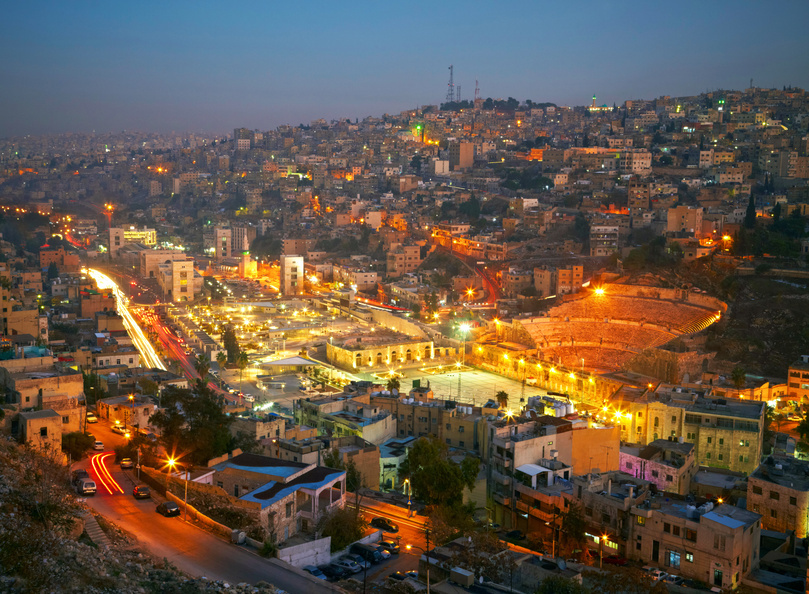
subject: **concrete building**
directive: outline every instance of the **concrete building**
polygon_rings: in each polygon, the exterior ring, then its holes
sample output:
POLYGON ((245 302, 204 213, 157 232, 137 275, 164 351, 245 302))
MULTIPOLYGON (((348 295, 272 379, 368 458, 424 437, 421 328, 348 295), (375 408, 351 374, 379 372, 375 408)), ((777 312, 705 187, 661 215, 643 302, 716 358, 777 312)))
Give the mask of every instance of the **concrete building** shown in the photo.
POLYGON ((284 255, 280 256, 280 284, 281 294, 285 296, 298 295, 303 294, 304 290, 304 281, 305 277, 304 260, 303 256, 291 255, 284 255))
POLYGON ((523 291, 533 285, 533 275, 532 271, 523 270, 515 267, 511 267, 502 273, 502 289, 505 296, 514 297, 518 295, 523 291))
POLYGON ((416 245, 404 245, 398 244, 390 248, 387 254, 387 260, 386 275, 390 278, 397 278, 415 271, 422 262, 420 255, 420 247, 416 245))
POLYGON ((698 507, 691 502, 666 499, 660 497, 633 504, 624 524, 630 534, 628 541, 632 545, 618 553, 642 562, 658 566, 668 573, 695 580, 729 591, 739 586, 743 579, 760 565, 761 515, 725 503, 716 507, 709 502, 698 507))
POLYGON ((299 400, 295 404, 295 418, 296 424, 311 426, 318 429, 319 434, 331 437, 358 436, 371 443, 378 445, 396 436, 396 420, 389 411, 371 403, 368 395, 351 397, 341 394, 314 399, 299 400))
POLYGON ((769 456, 747 479, 747 509, 762 515, 761 524, 763 529, 781 532, 794 530, 797 538, 806 538, 809 533, 809 461, 792 458, 769 456))
POLYGON ((641 478, 655 485, 660 491, 669 492, 685 495, 690 492, 691 480, 698 470, 695 461, 693 444, 663 439, 658 439, 645 446, 622 445, 620 449, 620 470, 637 478, 641 478))
POLYGON ((452 171, 462 171, 472 168, 474 161, 474 145, 469 142, 453 142, 449 144, 449 166, 452 171))
POLYGON ((699 237, 702 233, 704 209, 700 207, 693 208, 688 206, 680 206, 668 209, 667 226, 667 232, 672 234, 679 233, 686 234, 690 236, 699 237))
POLYGON ((202 287, 202 279, 194 269, 194 260, 189 259, 168 261, 158 265, 157 278, 165 301, 176 302, 184 302, 193 300, 202 287))
POLYGON ((121 247, 127 244, 138 243, 147 246, 152 246, 157 245, 156 230, 144 227, 140 229, 133 225, 126 227, 110 227, 109 232, 109 254, 111 259, 115 259, 121 247))
POLYGON ((602 257, 611 255, 613 253, 617 252, 620 246, 619 239, 619 227, 612 225, 593 225, 590 230, 590 256, 602 257))
MULTIPOLYGON (((800 407, 809 404, 809 355, 802 355, 801 359, 791 364, 788 370, 788 399, 796 402, 800 407)), ((809 247, 809 242, 807 242, 807 247, 809 247)), ((806 252, 809 253, 809 248, 806 252)))
POLYGON ((63 427, 63 420, 62 415, 51 409, 19 413, 19 422, 20 438, 22 442, 50 456, 61 456, 61 450, 63 427))
POLYGON ((327 361, 335 366, 348 370, 370 368, 379 368, 400 363, 407 363, 444 357, 455 357, 460 349, 445 347, 436 347, 433 341, 428 341, 408 338, 403 336, 368 335, 345 340, 338 344, 327 343, 327 361))
POLYGON ((139 252, 139 262, 140 260, 139 273, 142 278, 156 278, 158 275, 158 268, 160 264, 170 261, 181 260, 185 260, 189 257, 181 250, 171 249, 144 249, 139 252))
POLYGON ((158 410, 155 403, 150 397, 134 394, 111 397, 99 400, 96 405, 96 414, 100 418, 110 421, 114 424, 120 424, 128 427, 143 428, 148 426, 149 418, 158 410))
POLYGON ((233 233, 230 227, 217 225, 215 228, 213 234, 213 244, 214 256, 217 261, 221 261, 234 255, 233 233))

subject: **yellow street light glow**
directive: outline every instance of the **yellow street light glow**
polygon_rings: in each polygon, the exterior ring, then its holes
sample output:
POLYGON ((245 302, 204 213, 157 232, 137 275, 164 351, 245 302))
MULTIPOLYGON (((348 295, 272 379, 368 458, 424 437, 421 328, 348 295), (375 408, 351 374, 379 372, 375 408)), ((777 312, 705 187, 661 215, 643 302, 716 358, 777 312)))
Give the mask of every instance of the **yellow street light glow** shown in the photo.
POLYGON ((603 287, 600 287, 595 289, 595 294, 600 296, 605 294, 603 293, 605 292, 603 287))

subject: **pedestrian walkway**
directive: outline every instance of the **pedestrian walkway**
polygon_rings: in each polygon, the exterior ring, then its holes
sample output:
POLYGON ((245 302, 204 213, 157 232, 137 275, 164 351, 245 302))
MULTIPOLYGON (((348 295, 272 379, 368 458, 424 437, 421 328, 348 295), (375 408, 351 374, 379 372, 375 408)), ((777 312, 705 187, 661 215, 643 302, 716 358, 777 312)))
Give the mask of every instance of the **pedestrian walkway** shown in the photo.
POLYGON ((85 512, 84 516, 85 522, 85 531, 92 541, 101 548, 108 548, 111 546, 111 542, 107 536, 100 527, 94 516, 89 512, 85 512))

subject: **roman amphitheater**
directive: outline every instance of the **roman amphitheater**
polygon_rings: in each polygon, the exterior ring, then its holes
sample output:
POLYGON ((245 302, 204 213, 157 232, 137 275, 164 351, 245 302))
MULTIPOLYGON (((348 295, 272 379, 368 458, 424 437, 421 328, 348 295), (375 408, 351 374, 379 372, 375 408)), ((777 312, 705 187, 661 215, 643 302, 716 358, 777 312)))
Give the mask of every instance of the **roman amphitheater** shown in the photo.
POLYGON ((537 359, 554 362, 570 369, 586 368, 590 372, 609 372, 626 368, 629 363, 646 353, 658 351, 676 338, 697 334, 719 320, 728 308, 725 303, 696 290, 659 288, 633 285, 609 284, 596 290, 589 290, 566 297, 562 303, 554 307, 541 317, 513 319, 507 339, 535 350, 537 359))

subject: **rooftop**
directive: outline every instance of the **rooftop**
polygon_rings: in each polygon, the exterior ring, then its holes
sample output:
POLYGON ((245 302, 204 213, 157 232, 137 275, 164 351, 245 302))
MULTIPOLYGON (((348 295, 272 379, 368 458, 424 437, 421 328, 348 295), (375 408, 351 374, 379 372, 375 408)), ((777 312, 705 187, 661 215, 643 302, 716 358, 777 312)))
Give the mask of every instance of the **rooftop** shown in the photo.
POLYGON ((305 463, 288 461, 250 453, 242 453, 227 460, 213 466, 214 469, 220 472, 230 468, 265 474, 280 477, 290 477, 311 465, 305 463))
POLYGON ((751 475, 752 478, 764 480, 785 487, 791 488, 800 491, 809 491, 809 461, 792 458, 769 456, 751 475))
POLYGON ((300 476, 286 483, 271 481, 265 485, 241 497, 241 500, 258 502, 263 509, 284 498, 288 495, 300 489, 318 489, 339 478, 346 475, 345 471, 319 466, 312 469, 300 476))

